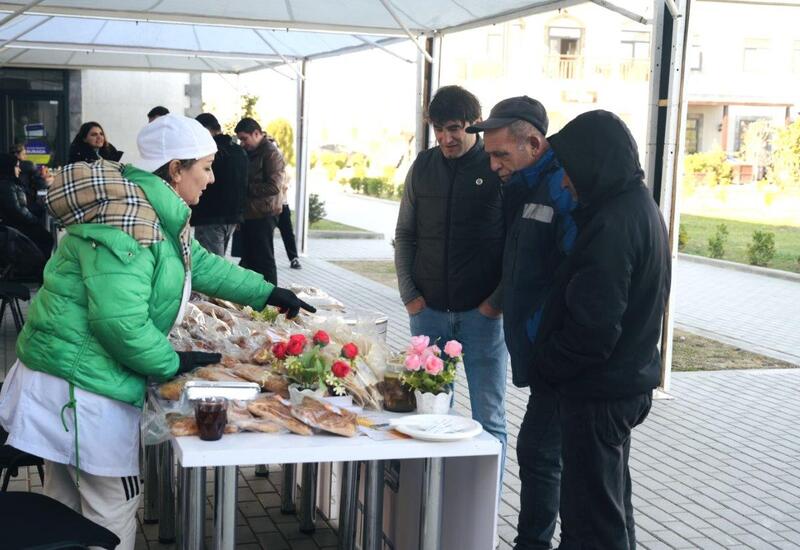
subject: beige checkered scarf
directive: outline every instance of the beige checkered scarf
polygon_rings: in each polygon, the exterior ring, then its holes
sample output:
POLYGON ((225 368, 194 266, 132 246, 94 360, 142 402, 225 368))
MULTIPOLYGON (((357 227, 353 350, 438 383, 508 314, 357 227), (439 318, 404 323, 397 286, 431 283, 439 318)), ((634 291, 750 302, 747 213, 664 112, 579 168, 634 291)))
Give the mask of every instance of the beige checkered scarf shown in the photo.
MULTIPOLYGON (((165 240, 158 215, 139 185, 123 177, 121 164, 113 161, 102 160, 93 163, 77 162, 66 166, 55 174, 54 184, 48 189, 46 201, 49 212, 61 227, 84 223, 106 224, 117 228, 128 234, 144 247, 165 240)), ((191 269, 190 229, 187 221, 179 236, 183 261, 187 272, 191 269)), ((165 182, 166 186, 174 193, 173 188, 165 182)))

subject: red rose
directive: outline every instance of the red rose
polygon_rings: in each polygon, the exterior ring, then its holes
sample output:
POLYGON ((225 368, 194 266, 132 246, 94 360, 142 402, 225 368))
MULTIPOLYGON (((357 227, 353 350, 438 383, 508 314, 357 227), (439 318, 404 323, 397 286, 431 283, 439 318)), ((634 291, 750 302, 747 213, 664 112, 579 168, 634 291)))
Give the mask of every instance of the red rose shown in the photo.
POLYGON ((332 373, 338 378, 343 378, 347 376, 351 371, 350 365, 346 362, 341 360, 336 360, 333 364, 331 368, 332 373))
POLYGON ((313 336, 313 343, 322 347, 323 347, 330 343, 330 337, 324 330, 318 330, 313 336))
POLYGON ((342 347, 341 354, 342 356, 352 360, 355 359, 359 352, 358 347, 353 343, 351 342, 346 344, 342 347))
POLYGON ((284 342, 279 342, 274 344, 272 348, 272 352, 275 357, 279 359, 285 359, 287 352, 287 344, 284 342))
POLYGON ((299 340, 290 340, 287 345, 286 353, 289 355, 296 356, 300 355, 304 349, 304 343, 299 340))
POLYGON ((289 343, 295 342, 299 342, 300 346, 305 346, 307 340, 305 336, 306 335, 300 334, 292 334, 289 339, 289 343))

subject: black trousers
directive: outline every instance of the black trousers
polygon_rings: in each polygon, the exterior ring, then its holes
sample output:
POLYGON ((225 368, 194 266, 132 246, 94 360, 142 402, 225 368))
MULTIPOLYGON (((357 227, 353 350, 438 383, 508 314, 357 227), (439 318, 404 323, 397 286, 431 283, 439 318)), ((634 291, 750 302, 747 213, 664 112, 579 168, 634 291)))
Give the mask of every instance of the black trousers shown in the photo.
POLYGON ((273 242, 274 231, 276 224, 276 216, 269 216, 262 218, 245 220, 241 225, 242 253, 240 265, 248 269, 261 273, 268 282, 277 285, 277 272, 273 242))
POLYGON ((291 220, 291 212, 288 204, 284 204, 282 211, 278 217, 277 215, 277 226, 280 232, 283 243, 288 257, 290 261, 298 257, 297 246, 294 231, 291 220))
POLYGON ((559 508, 561 469, 561 428, 559 420, 559 403, 557 393, 544 383, 537 383, 532 388, 526 412, 519 431, 516 449, 520 472, 521 485, 520 496, 520 509, 515 550, 527 550, 550 549, 556 525, 559 508))
POLYGON ((633 506, 631 501, 632 485, 628 466, 631 430, 646 418, 652 403, 651 391, 637 396, 613 400, 590 400, 565 396, 560 397, 562 440, 561 516, 562 528, 560 550, 634 550, 636 546, 633 506))

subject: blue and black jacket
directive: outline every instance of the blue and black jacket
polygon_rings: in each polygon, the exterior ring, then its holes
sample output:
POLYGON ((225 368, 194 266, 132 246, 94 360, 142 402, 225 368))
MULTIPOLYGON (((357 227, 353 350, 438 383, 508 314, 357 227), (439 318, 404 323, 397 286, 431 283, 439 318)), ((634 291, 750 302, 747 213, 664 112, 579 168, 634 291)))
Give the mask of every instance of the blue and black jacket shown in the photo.
POLYGON ((556 270, 573 246, 577 230, 571 214, 576 204, 569 192, 562 187, 564 172, 552 151, 548 150, 538 161, 531 166, 515 173, 504 188, 504 210, 507 231, 503 258, 503 302, 505 339, 511 358, 513 382, 518 387, 534 385, 532 363, 538 330, 544 304, 551 288, 556 270))

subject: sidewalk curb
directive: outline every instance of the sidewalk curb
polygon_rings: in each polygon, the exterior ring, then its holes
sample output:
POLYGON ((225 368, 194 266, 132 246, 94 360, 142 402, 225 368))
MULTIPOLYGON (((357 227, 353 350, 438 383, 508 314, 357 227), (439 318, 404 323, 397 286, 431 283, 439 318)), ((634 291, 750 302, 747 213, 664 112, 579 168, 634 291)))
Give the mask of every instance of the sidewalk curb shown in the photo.
POLYGON ((309 238, 324 239, 365 239, 384 240, 385 236, 381 233, 366 231, 349 231, 327 230, 309 230, 309 238))
POLYGON ((750 273, 800 283, 800 274, 785 271, 722 260, 687 254, 679 252, 678 256, 680 260, 723 268, 738 271, 750 273))
POLYGON ((351 197, 366 199, 372 201, 380 202, 385 204, 397 206, 401 205, 399 200, 395 201, 395 200, 376 197, 359 193, 355 193, 342 191, 342 194, 351 197))

